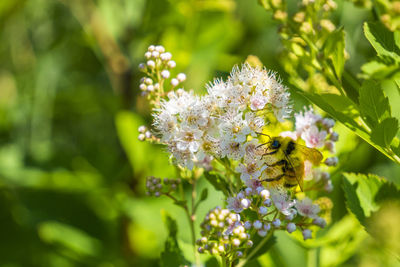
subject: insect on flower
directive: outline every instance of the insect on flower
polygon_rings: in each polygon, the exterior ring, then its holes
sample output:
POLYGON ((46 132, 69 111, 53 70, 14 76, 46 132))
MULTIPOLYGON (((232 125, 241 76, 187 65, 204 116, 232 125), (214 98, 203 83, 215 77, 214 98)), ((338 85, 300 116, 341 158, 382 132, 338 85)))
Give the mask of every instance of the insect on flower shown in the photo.
POLYGON ((275 182, 283 179, 283 186, 289 188, 298 185, 303 192, 303 179, 305 175, 304 167, 304 163, 307 159, 309 161, 314 165, 319 165, 323 158, 322 154, 316 149, 304 146, 298 143, 289 137, 271 137, 263 133, 259 133, 269 138, 271 140, 261 145, 267 145, 266 152, 261 156, 268 167, 263 171, 266 177, 262 181, 271 182, 275 182))

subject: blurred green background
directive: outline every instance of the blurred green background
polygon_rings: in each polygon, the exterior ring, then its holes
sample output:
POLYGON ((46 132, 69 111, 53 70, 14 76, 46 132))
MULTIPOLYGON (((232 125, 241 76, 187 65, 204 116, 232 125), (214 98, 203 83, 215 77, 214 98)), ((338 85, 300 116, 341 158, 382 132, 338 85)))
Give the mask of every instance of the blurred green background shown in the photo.
MULTIPOLYGON (((140 76, 137 68, 149 44, 162 44, 172 53, 177 65, 177 72, 185 72, 188 78, 184 88, 204 92, 205 84, 215 77, 225 77, 234 64, 241 64, 249 54, 258 56, 266 67, 279 72, 285 81, 285 75, 279 63, 279 54, 282 50, 277 32, 277 26, 255 0, 0 0, 0 266, 159 266, 158 259, 168 232, 162 222, 161 210, 166 210, 178 219, 180 245, 189 260, 192 256, 187 222, 183 212, 167 199, 146 198, 144 182, 145 176, 173 177, 174 169, 168 164, 168 156, 162 148, 137 141, 137 129, 140 124, 151 124, 150 111, 138 88, 140 76)), ((323 249, 323 266, 393 266, 398 264, 398 245, 400 209, 398 205, 385 207, 375 223, 380 227, 391 230, 378 233, 375 239, 368 236, 355 219, 347 213, 340 184, 341 178, 339 174, 333 177, 336 188, 331 197, 334 204, 332 229, 324 230, 333 241, 322 246, 315 243, 310 251, 283 233, 269 255, 261 257, 259 264, 267 266, 309 266, 317 266, 312 260, 316 251, 323 249)), ((339 125, 337 129, 341 135, 338 150, 342 163, 339 170, 378 173, 399 184, 400 168, 339 125)), ((360 66, 376 54, 362 34, 362 22, 372 18, 372 12, 353 6, 352 2, 340 2, 332 20, 337 25, 344 25, 346 32, 346 49, 351 56, 345 67, 354 73, 359 72, 360 66)), ((222 204, 222 195, 210 189, 209 197, 199 210, 197 223, 202 220, 205 213, 217 203, 222 204)), ((295 96, 296 110, 307 102, 295 96)), ((398 97, 396 89, 388 88, 385 94, 398 97)), ((201 180, 198 191, 208 185, 201 180)), ((297 1, 289 1, 290 6, 296 7, 297 1)))

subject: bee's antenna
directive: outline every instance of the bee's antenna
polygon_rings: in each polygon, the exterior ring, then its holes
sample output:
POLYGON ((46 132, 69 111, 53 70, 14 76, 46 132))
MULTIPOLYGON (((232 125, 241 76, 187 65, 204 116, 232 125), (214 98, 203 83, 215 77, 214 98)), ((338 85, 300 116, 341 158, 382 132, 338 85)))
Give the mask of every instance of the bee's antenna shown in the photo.
POLYGON ((267 136, 271 141, 271 137, 267 134, 265 134, 261 132, 255 132, 255 133, 260 135, 267 136))

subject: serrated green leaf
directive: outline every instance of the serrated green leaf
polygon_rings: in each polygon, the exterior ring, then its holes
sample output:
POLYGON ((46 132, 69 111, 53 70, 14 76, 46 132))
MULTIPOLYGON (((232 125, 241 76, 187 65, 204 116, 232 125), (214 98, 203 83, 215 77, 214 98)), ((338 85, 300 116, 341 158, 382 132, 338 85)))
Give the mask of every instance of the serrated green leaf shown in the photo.
POLYGON ((391 116, 391 112, 388 99, 384 94, 383 91, 378 83, 373 81, 365 81, 360 89, 359 101, 360 105, 360 111, 363 116, 369 118, 373 126, 382 121, 382 120, 391 116))
POLYGON ((228 184, 222 176, 218 174, 212 174, 209 172, 204 172, 204 175, 207 180, 211 183, 216 190, 221 191, 223 192, 225 196, 229 196, 229 186, 228 184))
POLYGON ((208 188, 204 188, 202 191, 200 198, 200 201, 203 201, 207 199, 208 195, 208 188))
POLYGON ((179 247, 177 239, 177 231, 178 231, 176 222, 169 214, 164 211, 162 215, 163 215, 163 219, 166 226, 169 232, 169 234, 165 243, 164 251, 161 254, 160 262, 161 260, 161 266, 169 267, 170 266, 182 266, 189 263, 184 257, 182 252, 179 247))
POLYGON ((359 200, 356 193, 357 185, 357 183, 353 185, 345 178, 343 181, 343 189, 345 194, 347 207, 349 208, 351 212, 355 215, 360 222, 360 223, 364 225, 365 221, 365 216, 359 200))
POLYGON ((334 69, 336 73, 336 76, 340 78, 343 72, 345 60, 345 38, 343 28, 339 28, 330 34, 325 43, 324 48, 324 52, 332 62, 334 69))
POLYGON ((387 118, 380 123, 374 128, 372 129, 371 136, 371 140, 380 145, 384 147, 389 147, 393 139, 396 135, 399 127, 397 118, 387 118))
POLYGON ((364 34, 376 51, 379 57, 386 59, 390 58, 392 61, 400 62, 400 48, 396 44, 395 36, 393 32, 389 31, 385 26, 380 23, 371 22, 367 23, 367 21, 364 25, 364 34))

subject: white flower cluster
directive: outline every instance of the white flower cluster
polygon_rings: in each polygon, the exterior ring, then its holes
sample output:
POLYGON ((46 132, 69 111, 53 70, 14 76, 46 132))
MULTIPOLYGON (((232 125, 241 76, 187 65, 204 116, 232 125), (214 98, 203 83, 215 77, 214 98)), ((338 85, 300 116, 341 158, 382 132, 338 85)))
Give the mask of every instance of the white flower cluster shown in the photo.
POLYGON ((318 216, 320 209, 319 205, 315 204, 307 197, 300 200, 294 199, 288 194, 287 190, 280 188, 273 188, 268 190, 259 184, 256 189, 248 187, 244 190, 239 192, 235 197, 229 197, 227 200, 228 203, 227 208, 238 214, 247 209, 249 209, 257 213, 257 219, 252 221, 248 220, 243 223, 246 230, 255 230, 259 236, 266 236, 271 229, 280 230, 286 229, 289 233, 294 232, 297 228, 301 229, 305 240, 311 238, 311 230, 307 227, 316 225, 322 228, 326 226, 325 220, 318 216))
MULTIPOLYGON (((144 56, 147 60, 146 63, 139 63, 139 69, 143 72, 147 74, 147 77, 143 77, 139 86, 144 95, 151 94, 160 90, 163 86, 164 81, 171 77, 170 70, 175 68, 176 64, 174 60, 172 60, 172 55, 170 52, 166 52, 164 47, 160 45, 155 46, 151 45, 148 49, 144 56)), ((179 73, 176 78, 172 78, 170 82, 173 88, 177 86, 186 80, 186 75, 183 73, 179 73)))
POLYGON ((207 87, 209 93, 203 96, 198 96, 180 89, 168 93, 168 100, 162 102, 161 107, 154 115, 155 120, 154 125, 161 137, 161 141, 168 145, 169 150, 179 165, 192 169, 194 165, 205 167, 209 166, 210 161, 215 157, 221 158, 225 157, 235 160, 241 160, 246 156, 244 164, 240 165, 238 170, 246 177, 258 178, 261 173, 261 163, 255 160, 257 143, 257 138, 249 141, 249 136, 257 137, 257 133, 262 131, 263 126, 267 123, 265 114, 270 113, 274 115, 279 122, 290 116, 291 108, 287 88, 276 79, 275 74, 262 69, 250 67, 247 63, 240 68, 235 67, 227 81, 217 80, 207 87))

